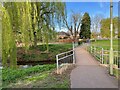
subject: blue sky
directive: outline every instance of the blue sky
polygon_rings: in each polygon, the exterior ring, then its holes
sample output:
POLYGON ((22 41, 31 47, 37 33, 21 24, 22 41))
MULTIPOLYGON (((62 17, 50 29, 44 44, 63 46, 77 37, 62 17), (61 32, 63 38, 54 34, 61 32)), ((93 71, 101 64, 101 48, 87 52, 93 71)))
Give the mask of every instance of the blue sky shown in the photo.
MULTIPOLYGON (((72 9, 74 12, 78 12, 83 13, 87 12, 91 15, 89 16, 94 16, 96 14, 102 14, 105 18, 111 16, 109 15, 110 11, 109 6, 110 8, 110 3, 108 2, 66 2, 66 5, 68 16, 71 12, 72 9)), ((119 3, 115 2, 113 4, 113 16, 118 16, 118 4, 119 3)))
MULTIPOLYGON (((110 2, 66 2, 67 15, 69 19, 70 16, 72 11, 74 11, 76 13, 80 13, 85 14, 83 13, 88 12, 91 18, 92 17, 93 17, 97 14, 99 14, 103 16, 103 18, 109 18, 110 16, 110 2)), ((113 5, 113 14, 114 18, 116 16, 118 16, 118 2, 114 2, 113 5)), ((68 31, 67 28, 63 27, 62 27, 60 31, 68 31)), ((59 32, 59 29, 58 30, 59 32)))

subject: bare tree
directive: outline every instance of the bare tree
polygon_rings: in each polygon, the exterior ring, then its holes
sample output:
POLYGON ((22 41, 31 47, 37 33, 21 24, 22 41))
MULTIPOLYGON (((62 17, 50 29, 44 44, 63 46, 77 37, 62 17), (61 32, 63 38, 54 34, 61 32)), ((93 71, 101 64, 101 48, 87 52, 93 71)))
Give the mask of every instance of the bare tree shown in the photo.
POLYGON ((96 34, 94 36, 98 35, 100 32, 99 33, 100 27, 100 23, 103 18, 103 15, 101 14, 97 14, 93 17, 92 18, 92 26, 91 24, 92 33, 96 34))
POLYGON ((65 24, 65 26, 68 30, 70 33, 71 39, 76 40, 77 38, 78 40, 77 35, 79 35, 81 23, 82 15, 80 13, 76 13, 72 12, 71 16, 68 18, 67 16, 63 15, 63 19, 65 24))

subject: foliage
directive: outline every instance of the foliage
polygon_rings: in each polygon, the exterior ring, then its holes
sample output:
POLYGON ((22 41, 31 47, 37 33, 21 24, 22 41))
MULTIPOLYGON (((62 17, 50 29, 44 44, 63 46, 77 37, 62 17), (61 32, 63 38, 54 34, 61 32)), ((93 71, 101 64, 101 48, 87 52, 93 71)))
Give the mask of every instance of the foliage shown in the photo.
MULTIPOLYGON (((102 37, 104 37, 109 38, 110 36, 110 18, 105 18, 107 19, 102 19, 101 24, 101 33, 102 37)), ((114 18, 113 19, 113 37, 118 34, 118 18, 116 17, 114 18)))
POLYGON ((8 13, 6 9, 4 7, 3 8, 1 4, 0 8, 2 12, 3 16, 2 14, 2 56, 3 62, 2 60, 3 66, 7 67, 8 66, 9 66, 13 68, 16 67, 16 51, 15 38, 13 37, 15 37, 12 30, 12 26, 10 22, 10 18, 8 13), (7 64, 8 61, 7 61, 9 58, 10 65, 7 64))
POLYGON ((18 60, 29 61, 37 61, 52 60, 56 60, 55 57, 55 55, 69 50, 72 49, 72 44, 49 44, 49 53, 47 53, 45 52, 47 47, 46 47, 43 45, 37 45, 35 48, 34 46, 30 47, 30 50, 28 50, 28 53, 25 53, 23 50, 23 48, 18 48, 18 57, 17 55, 18 60))
MULTIPOLYGON (((36 9, 37 14, 36 17, 33 17, 32 26, 33 27, 34 39, 34 45, 35 47, 37 45, 37 41, 40 40, 44 43, 46 44, 47 50, 48 52, 49 50, 48 44, 51 39, 54 40, 56 32, 55 34, 55 27, 58 23, 58 26, 61 22, 60 23, 61 19, 61 14, 64 12, 65 8, 65 4, 61 2, 57 3, 51 2, 45 2, 47 3, 43 2, 35 2, 33 6, 32 4, 33 8, 34 11, 35 7, 36 9), (34 22, 35 20, 35 24, 34 22)), ((34 16, 35 13, 34 12, 32 13, 33 15, 34 16)))
POLYGON ((40 40, 46 44, 47 50, 48 52, 49 50, 49 44, 48 46, 49 40, 53 39, 56 33, 55 33, 54 29, 56 22, 57 24, 56 20, 61 20, 61 14, 65 9, 65 4, 61 2, 56 4, 57 3, 49 2, 45 2, 47 3, 41 2, 37 3, 35 2, 31 2, 25 1, 27 2, 8 2, 0 3, 0 10, 2 13, 2 27, 3 25, 2 32, 2 38, 3 44, 2 42, 3 50, 3 57, 3 66, 5 67, 9 66, 9 63, 6 62, 10 62, 10 66, 12 67, 16 67, 16 47, 19 42, 22 43, 24 48, 25 48, 26 51, 26 53, 29 48, 34 42, 34 46, 38 45, 37 44, 37 41, 40 40))
POLYGON ((3 85, 6 84, 11 83, 9 82, 14 82, 19 79, 23 79, 27 76, 29 76, 36 73, 41 73, 45 71, 48 71, 54 68, 55 68, 55 64, 51 65, 39 65, 32 67, 26 68, 25 70, 24 68, 22 69, 19 68, 17 69, 3 68, 2 71, 2 77, 3 85))
MULTIPOLYGON (((0 14, 0 37, 2 37, 2 16, 0 14)), ((2 57, 2 38, 0 38, 0 57, 2 57)), ((1 10, 0 8, 0 13, 2 13, 1 10)))
POLYGON ((80 33, 80 37, 81 39, 86 38, 84 39, 90 38, 91 34, 90 28, 91 26, 91 21, 90 17, 88 13, 85 13, 82 19, 82 23, 80 33))
POLYGON ((18 82, 14 83, 10 83, 8 87, 7 85, 7 88, 12 88, 10 87, 15 88, 42 88, 46 90, 50 90, 48 89, 52 90, 54 88, 63 88, 67 90, 68 90, 69 87, 70 89, 70 74, 73 68, 75 68, 75 66, 70 66, 65 72, 60 75, 59 73, 59 75, 57 74, 52 70, 36 74, 30 75, 32 76, 28 76, 23 80, 19 80, 18 82))

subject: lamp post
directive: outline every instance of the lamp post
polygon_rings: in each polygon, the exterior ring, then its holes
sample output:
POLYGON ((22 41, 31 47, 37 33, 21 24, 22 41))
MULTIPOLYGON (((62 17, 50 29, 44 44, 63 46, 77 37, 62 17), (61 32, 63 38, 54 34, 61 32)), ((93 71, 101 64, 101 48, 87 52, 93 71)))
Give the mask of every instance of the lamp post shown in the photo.
POLYGON ((113 75, 113 4, 112 0, 110 0, 110 24, 111 22, 110 27, 110 37, 111 35, 110 42, 110 54, 109 58, 110 70, 110 75, 113 75))

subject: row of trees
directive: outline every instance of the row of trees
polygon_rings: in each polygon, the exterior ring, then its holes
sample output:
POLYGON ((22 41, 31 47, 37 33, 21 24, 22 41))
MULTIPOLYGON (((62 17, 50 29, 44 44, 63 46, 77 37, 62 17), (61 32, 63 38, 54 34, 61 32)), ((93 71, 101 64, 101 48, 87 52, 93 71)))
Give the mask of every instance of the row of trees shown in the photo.
MULTIPOLYGON (((97 36, 101 36, 103 38, 110 38, 110 18, 104 18, 104 16, 100 14, 97 14, 93 17, 91 19, 88 13, 85 13, 83 16, 79 13, 72 13, 71 17, 69 18, 71 19, 63 18, 63 19, 65 22, 65 24, 70 33, 70 35, 71 35, 73 39, 78 39, 77 35, 78 36, 79 34, 79 38, 83 39, 83 38, 87 39, 88 38, 97 38, 97 36)), ((120 37, 120 34, 118 30, 118 17, 114 17, 113 20, 113 37, 120 37)))
POLYGON ((27 51, 31 45, 35 47, 36 47, 37 43, 37 41, 41 41, 46 44, 47 50, 48 52, 49 50, 48 43, 50 39, 54 39, 55 35, 55 27, 56 23, 59 27, 60 26, 60 22, 62 22, 62 14, 64 14, 65 10, 65 3, 59 2, 60 3, 48 2, 47 3, 41 2, 6 2, 4 3, 0 3, 0 9, 2 21, 2 62, 4 67, 8 67, 9 66, 15 69, 17 62, 16 58, 17 60, 16 49, 17 51, 16 44, 17 42, 21 42, 24 43, 24 47, 26 51, 27 53, 27 51), (8 62, 9 60, 9 64, 8 66, 8 62))

